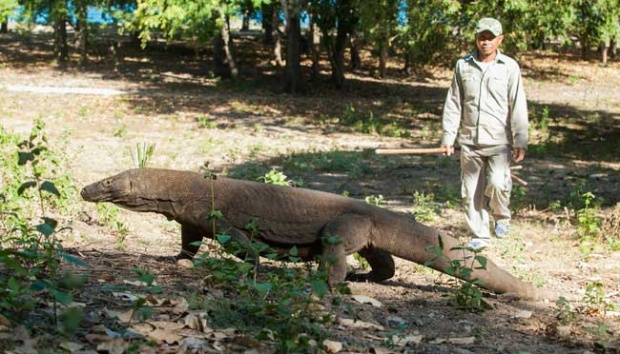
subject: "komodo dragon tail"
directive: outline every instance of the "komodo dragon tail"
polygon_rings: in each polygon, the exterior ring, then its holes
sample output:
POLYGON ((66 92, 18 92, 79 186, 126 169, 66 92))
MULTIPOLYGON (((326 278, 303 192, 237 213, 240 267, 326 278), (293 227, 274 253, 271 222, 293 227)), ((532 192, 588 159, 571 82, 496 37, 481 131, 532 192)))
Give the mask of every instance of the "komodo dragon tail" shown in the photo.
POLYGON ((540 290, 529 284, 522 281, 508 272, 499 267, 488 258, 485 269, 475 269, 481 266, 478 262, 472 263, 476 254, 452 237, 440 234, 438 230, 414 221, 407 226, 408 230, 400 230, 399 237, 393 238, 389 245, 383 245, 387 251, 398 257, 422 264, 447 274, 447 269, 451 266, 450 262, 454 260, 465 260, 464 266, 472 268, 473 271, 469 279, 460 278, 464 280, 479 280, 483 282, 482 287, 499 294, 511 294, 526 299, 541 299, 549 296, 547 292, 540 290), (441 256, 436 255, 433 250, 441 250, 441 256))

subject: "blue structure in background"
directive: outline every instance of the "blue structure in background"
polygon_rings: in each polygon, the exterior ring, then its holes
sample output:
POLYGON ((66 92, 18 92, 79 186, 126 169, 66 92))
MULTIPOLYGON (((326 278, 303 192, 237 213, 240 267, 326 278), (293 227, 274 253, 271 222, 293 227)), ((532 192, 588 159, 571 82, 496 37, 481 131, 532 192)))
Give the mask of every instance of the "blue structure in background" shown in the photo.
MULTIPOLYGON (((113 11, 107 11, 101 8, 90 6, 87 9, 87 19, 88 23, 101 25, 102 24, 111 24, 117 22, 117 19, 114 18, 109 14, 113 11)), ((15 10, 15 14, 9 18, 9 23, 14 23, 18 19, 22 18, 24 14, 24 6, 20 6, 15 10)), ((36 16, 35 21, 36 24, 48 24, 48 17, 49 13, 43 13, 36 16)), ((73 14, 75 13, 75 7, 69 2, 69 8, 72 13, 70 16, 70 20, 72 21, 76 20, 73 14)), ((126 11, 132 11, 133 9, 129 8, 125 8, 126 11)))

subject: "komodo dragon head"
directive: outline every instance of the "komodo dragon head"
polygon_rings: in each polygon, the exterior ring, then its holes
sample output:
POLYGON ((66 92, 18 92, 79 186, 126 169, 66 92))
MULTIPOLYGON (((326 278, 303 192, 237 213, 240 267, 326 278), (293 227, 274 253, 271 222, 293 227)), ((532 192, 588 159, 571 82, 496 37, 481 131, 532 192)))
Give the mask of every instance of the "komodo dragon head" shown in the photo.
POLYGON ((81 190, 81 196, 85 201, 94 202, 110 202, 129 210, 140 212, 155 212, 160 213, 170 218, 176 217, 182 208, 182 204, 191 198, 193 182, 197 179, 202 179, 200 175, 188 172, 159 169, 152 169, 142 168, 128 170, 86 186, 81 190))

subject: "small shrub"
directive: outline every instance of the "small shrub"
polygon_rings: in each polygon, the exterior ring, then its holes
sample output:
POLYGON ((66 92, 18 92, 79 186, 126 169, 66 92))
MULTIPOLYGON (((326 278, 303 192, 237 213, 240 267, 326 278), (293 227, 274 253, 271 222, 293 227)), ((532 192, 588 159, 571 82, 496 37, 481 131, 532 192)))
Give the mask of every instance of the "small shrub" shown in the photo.
POLYGON ((485 302, 482 296, 482 291, 480 286, 483 285, 482 281, 470 278, 475 269, 482 270, 486 269, 487 258, 479 254, 480 250, 466 247, 455 247, 450 250, 464 250, 473 253, 473 256, 465 256, 461 259, 450 259, 443 254, 444 246, 440 235, 438 238, 439 243, 439 247, 430 247, 426 250, 435 256, 429 261, 425 262, 425 266, 429 266, 437 262, 445 262, 451 265, 444 270, 448 274, 455 277, 453 281, 454 285, 451 292, 451 297, 457 307, 474 312, 480 312, 491 307, 485 302))

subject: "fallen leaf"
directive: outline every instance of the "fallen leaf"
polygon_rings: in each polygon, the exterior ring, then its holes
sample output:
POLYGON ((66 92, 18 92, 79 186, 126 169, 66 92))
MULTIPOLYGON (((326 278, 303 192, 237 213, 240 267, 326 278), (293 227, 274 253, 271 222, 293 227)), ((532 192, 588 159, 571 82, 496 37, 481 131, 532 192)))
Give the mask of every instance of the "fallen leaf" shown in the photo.
POLYGON ((203 353, 207 352, 208 346, 208 342, 204 340, 193 337, 183 338, 179 343, 178 353, 193 352, 203 353))
POLYGON ((144 287, 148 285, 148 284, 142 281, 136 280, 137 281, 125 280, 124 279, 123 283, 129 285, 140 287, 144 287))
POLYGON ((395 354, 399 353, 398 351, 394 351, 394 350, 383 347, 373 347, 372 349, 371 347, 371 352, 375 353, 376 354, 395 354))
POLYGON ((22 342, 21 346, 16 346, 12 352, 22 354, 38 354, 39 352, 35 347, 39 339, 32 339, 25 326, 18 326, 13 333, 13 340, 22 342))
POLYGON ((382 303, 377 300, 374 299, 367 296, 361 295, 353 295, 352 298, 353 299, 358 302, 364 304, 370 304, 375 307, 379 308, 383 306, 382 303))
POLYGON ((173 331, 182 329, 185 325, 182 323, 166 321, 149 321, 149 323, 159 329, 167 330, 169 331, 173 331))
POLYGON ((189 304, 185 298, 180 298, 178 299, 172 300, 171 303, 174 307, 173 306, 172 312, 177 315, 185 313, 189 310, 189 304))
POLYGON ((391 342, 395 345, 397 346, 404 347, 408 345, 409 343, 416 344, 422 343, 421 342, 424 337, 423 335, 407 335, 403 337, 404 336, 393 335, 391 338, 391 342))
POLYGON ((95 334, 91 333, 85 335, 86 340, 91 344, 99 344, 107 342, 112 340, 114 339, 106 335, 100 334, 95 334))
POLYGON ((323 340, 323 345, 325 349, 328 353, 337 353, 341 351, 343 347, 343 345, 341 342, 329 340, 323 340))
POLYGON ((122 322, 130 322, 130 319, 131 321, 133 315, 137 313, 130 309, 131 310, 123 311, 125 312, 111 311, 109 312, 110 316, 110 318, 117 318, 122 322))
POLYGON ((125 292, 112 292, 112 295, 124 301, 133 302, 139 299, 139 297, 133 294, 125 292))
POLYGON ((471 336, 473 337, 459 337, 451 338, 447 339, 447 342, 458 345, 469 345, 474 343, 475 341, 475 337, 471 336))
POLYGON ((158 343, 166 343, 171 344, 176 343, 182 340, 184 338, 181 336, 176 334, 171 331, 163 329, 157 328, 147 334, 148 338, 152 339, 158 343))
POLYGON ((183 321, 186 326, 191 329, 206 333, 210 333, 214 331, 208 326, 207 317, 207 313, 193 313, 186 316, 183 321))
POLYGON ((79 351, 84 347, 82 344, 73 342, 63 341, 60 345, 61 348, 67 351, 72 353, 78 351, 79 351))
POLYGON ((531 317, 533 313, 532 311, 524 310, 520 310, 513 314, 513 318, 523 318, 527 319, 531 317))
POLYGON ((122 354, 129 348, 129 344, 125 342, 122 338, 116 338, 109 341, 101 343, 97 346, 97 352, 106 352, 110 354, 122 354))
POLYGON ((380 325, 374 324, 369 322, 359 321, 355 321, 351 319, 343 319, 341 318, 337 320, 340 324, 346 327, 358 329, 367 329, 380 330, 384 330, 384 327, 380 325))

